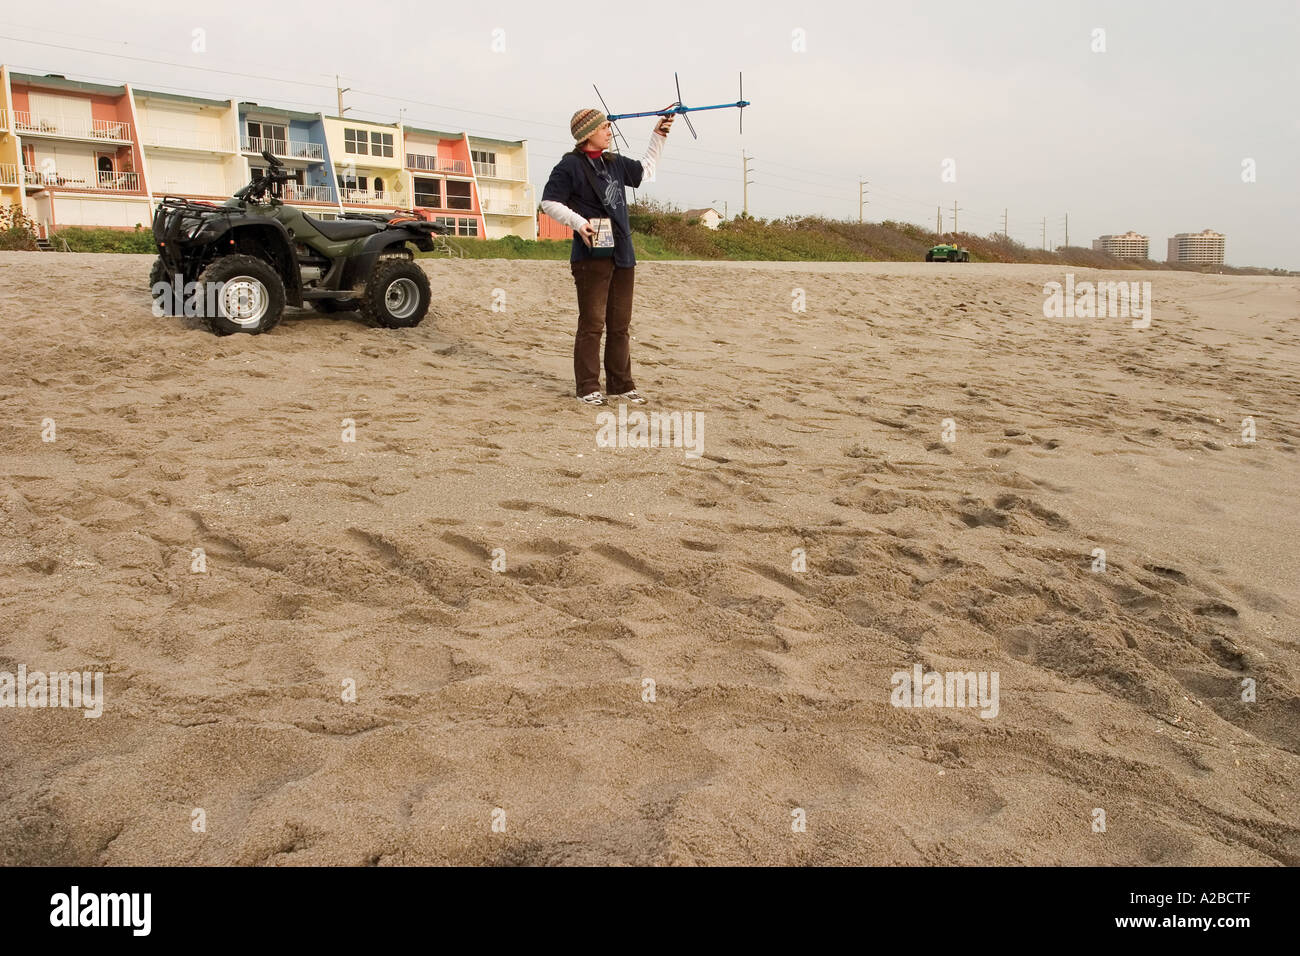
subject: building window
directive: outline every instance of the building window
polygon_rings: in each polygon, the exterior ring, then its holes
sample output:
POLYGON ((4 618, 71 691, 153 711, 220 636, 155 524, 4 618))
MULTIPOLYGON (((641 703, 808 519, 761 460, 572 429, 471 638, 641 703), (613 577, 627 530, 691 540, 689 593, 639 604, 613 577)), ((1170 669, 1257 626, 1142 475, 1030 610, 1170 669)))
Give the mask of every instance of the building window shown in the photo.
POLYGON ((375 177, 374 182, 374 192, 377 197, 382 198, 384 193, 384 183, 383 179, 379 177, 375 177))
POLYGON ((363 130, 344 128, 345 151, 348 153, 365 155, 369 154, 367 133, 363 130))
POLYGON ((478 237, 477 219, 471 218, 461 218, 459 222, 461 229, 460 235, 478 237))
POLYGON ((472 185, 469 181, 451 180, 446 180, 447 194, 446 208, 457 210, 468 210, 472 209, 471 189, 472 185))
POLYGON ((431 208, 442 208, 441 193, 438 180, 415 178, 414 182, 415 206, 431 208))
POLYGON ((256 150, 269 149, 274 154, 280 155, 287 154, 287 129, 284 125, 267 123, 256 121, 248 121, 247 128, 251 148, 256 150))
MULTIPOLYGON (((394 138, 392 133, 385 133, 371 132, 370 136, 371 154, 377 156, 390 157, 394 157, 394 138)), ((362 148, 361 152, 366 151, 362 148)))

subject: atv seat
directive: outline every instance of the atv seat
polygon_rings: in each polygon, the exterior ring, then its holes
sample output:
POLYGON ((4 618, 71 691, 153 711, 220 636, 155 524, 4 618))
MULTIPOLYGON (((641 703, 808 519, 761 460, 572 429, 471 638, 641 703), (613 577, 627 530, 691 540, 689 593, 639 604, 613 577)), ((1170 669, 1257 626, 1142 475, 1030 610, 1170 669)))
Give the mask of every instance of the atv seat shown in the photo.
POLYGON ((303 218, 307 220, 309 224, 328 239, 333 240, 349 240, 371 235, 384 229, 383 225, 377 222, 360 220, 320 220, 305 214, 303 218))

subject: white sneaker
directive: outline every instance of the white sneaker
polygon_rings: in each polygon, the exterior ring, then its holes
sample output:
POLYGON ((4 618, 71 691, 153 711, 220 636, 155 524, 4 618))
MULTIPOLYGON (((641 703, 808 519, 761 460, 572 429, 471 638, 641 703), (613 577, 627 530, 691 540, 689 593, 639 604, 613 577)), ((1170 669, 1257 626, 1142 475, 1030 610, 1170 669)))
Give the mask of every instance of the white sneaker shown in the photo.
POLYGON ((600 406, 606 404, 605 398, 599 390, 586 395, 577 397, 579 401, 587 405, 600 406))
POLYGON ((647 404, 648 400, 642 396, 634 389, 628 392, 610 396, 610 397, 622 400, 632 404, 647 404))

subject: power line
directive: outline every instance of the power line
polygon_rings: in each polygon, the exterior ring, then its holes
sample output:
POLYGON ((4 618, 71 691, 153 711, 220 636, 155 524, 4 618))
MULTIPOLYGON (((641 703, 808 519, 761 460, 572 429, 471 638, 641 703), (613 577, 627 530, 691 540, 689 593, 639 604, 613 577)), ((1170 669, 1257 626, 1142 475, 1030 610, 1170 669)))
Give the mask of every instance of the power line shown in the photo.
POLYGON ((0 35, 1 39, 64 50, 139 62, 143 62, 175 68, 188 69, 280 83, 329 89, 329 84, 287 79, 251 74, 241 71, 232 71, 209 67, 203 67, 113 52, 99 51, 4 35, 0 35))

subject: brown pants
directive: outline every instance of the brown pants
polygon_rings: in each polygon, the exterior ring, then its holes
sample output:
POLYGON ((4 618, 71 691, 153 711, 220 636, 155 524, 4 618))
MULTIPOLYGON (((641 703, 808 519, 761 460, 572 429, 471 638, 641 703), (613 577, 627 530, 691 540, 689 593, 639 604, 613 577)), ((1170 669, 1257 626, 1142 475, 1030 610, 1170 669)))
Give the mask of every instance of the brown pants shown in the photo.
POLYGON ((603 330, 605 336, 604 364, 608 394, 619 394, 634 390, 631 368, 629 329, 632 311, 635 267, 616 267, 612 258, 593 259, 570 263, 578 296, 579 318, 574 348, 574 369, 577 395, 581 396, 600 390, 600 343, 603 330))

